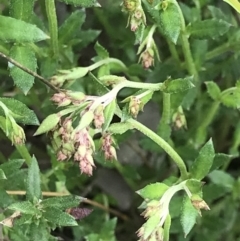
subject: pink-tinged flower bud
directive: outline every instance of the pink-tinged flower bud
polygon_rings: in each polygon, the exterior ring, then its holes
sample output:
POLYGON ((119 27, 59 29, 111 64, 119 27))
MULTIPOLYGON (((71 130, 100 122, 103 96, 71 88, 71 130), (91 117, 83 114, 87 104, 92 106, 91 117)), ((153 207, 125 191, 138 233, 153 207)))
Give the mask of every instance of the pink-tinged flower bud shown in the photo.
POLYGON ((88 176, 92 176, 92 174, 93 168, 91 164, 84 160, 79 162, 79 166, 82 174, 83 173, 84 173, 88 175, 88 176))
POLYGON ((140 55, 140 59, 144 68, 147 69, 152 66, 154 65, 154 51, 150 48, 149 48, 140 55))
POLYGON ((130 21, 130 27, 131 31, 135 32, 138 28, 141 23, 139 20, 133 17, 132 17, 130 21))
POLYGON ((57 103, 61 102, 65 97, 66 99, 66 94, 63 92, 59 92, 61 93, 55 93, 51 99, 53 102, 57 103))
POLYGON ((206 202, 198 195, 192 195, 191 200, 192 205, 197 209, 200 215, 201 215, 201 209, 207 210, 211 210, 210 209, 206 202))
POLYGON ((90 152, 87 152, 86 155, 86 161, 92 165, 93 166, 95 166, 92 155, 90 152))
POLYGON ((67 159, 67 155, 66 155, 60 150, 57 154, 57 160, 59 161, 63 161, 67 159))
POLYGON ((112 145, 109 149, 110 156, 112 160, 117 160, 117 157, 116 150, 112 145))
POLYGON ((99 105, 96 109, 94 113, 94 124, 97 129, 100 129, 101 128, 103 124, 105 119, 104 118, 104 114, 103 109, 104 111, 104 107, 103 105, 99 105))
POLYGON ((70 118, 66 118, 63 123, 62 125, 64 128, 66 132, 72 132, 73 130, 72 124, 72 120, 70 118))

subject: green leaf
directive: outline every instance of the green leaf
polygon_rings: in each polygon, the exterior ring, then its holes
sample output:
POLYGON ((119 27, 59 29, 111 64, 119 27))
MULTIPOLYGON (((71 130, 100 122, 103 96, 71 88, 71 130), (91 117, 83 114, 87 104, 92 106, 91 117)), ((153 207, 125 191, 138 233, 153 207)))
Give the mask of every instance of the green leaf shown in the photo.
POLYGON ((49 241, 49 228, 45 225, 47 224, 41 223, 39 225, 35 223, 31 223, 29 227, 29 232, 30 240, 33 241, 49 241))
POLYGON ((47 207, 44 212, 43 215, 48 221, 55 225, 62 226, 76 226, 78 225, 74 218, 70 215, 66 213, 61 211, 60 209, 53 207, 47 207))
POLYGON ((205 82, 206 86, 207 86, 207 90, 210 96, 213 100, 218 100, 220 98, 221 92, 220 88, 219 87, 216 83, 212 81, 207 81, 209 82, 205 82))
POLYGON ((27 201, 21 201, 23 202, 18 202, 14 203, 9 206, 8 205, 8 209, 12 210, 19 211, 22 213, 27 214, 31 214, 33 215, 39 213, 39 211, 31 202, 27 201))
POLYGON ((34 134, 34 136, 42 134, 47 132, 51 130, 57 125, 60 120, 60 116, 59 115, 55 113, 56 114, 52 114, 45 118, 37 130, 34 134))
POLYGON ((222 0, 224 1, 230 5, 239 13, 240 13, 240 4, 238 0, 222 0))
POLYGON ((121 123, 114 123, 109 126, 108 131, 109 132, 115 134, 120 134, 120 135, 125 133, 127 131, 131 129, 135 129, 134 128, 130 123, 126 122, 127 123, 123 122, 119 122, 121 123))
POLYGON ((0 167, 7 177, 12 174, 14 173, 21 167, 25 160, 23 159, 15 159, 11 160, 0 165, 0 167))
POLYGON ((83 10, 77 10, 71 14, 65 21, 61 27, 59 29, 59 44, 64 44, 68 45, 68 42, 72 40, 77 34, 85 20, 86 16, 85 11, 83 10))
POLYGON ((234 178, 229 174, 223 171, 219 170, 215 170, 208 175, 208 176, 213 183, 215 184, 229 188, 232 188, 234 183, 234 178))
POLYGON ((103 128, 103 132, 105 132, 109 126, 113 118, 116 108, 116 100, 114 99, 111 103, 106 106, 104 110, 104 122, 102 130, 103 128))
POLYGON ((33 156, 31 164, 28 169, 28 177, 26 183, 26 192, 27 200, 31 201, 32 203, 37 197, 37 200, 41 199, 42 197, 41 187, 40 172, 39 168, 38 163, 35 157, 33 156))
MULTIPOLYGON (((12 58, 21 64, 34 72, 36 72, 37 67, 37 63, 34 51, 29 47, 27 46, 16 46, 18 45, 11 47, 10 53, 10 57, 12 58)), ((14 85, 15 83, 24 93, 26 95, 34 83, 34 77, 21 69, 11 64, 9 64, 10 74, 14 81, 14 85)))
POLYGON ((214 39, 218 37, 224 35, 230 28, 231 26, 232 25, 227 22, 223 20, 219 19, 209 19, 201 21, 197 21, 195 22, 190 24, 187 28, 188 33, 193 37, 202 39, 206 38, 210 38, 214 39))
POLYGON ((0 168, 0 180, 3 179, 7 179, 5 174, 3 170, 0 168))
POLYGON ((55 197, 46 199, 41 202, 41 204, 44 208, 49 207, 53 207, 57 208, 61 210, 67 210, 65 209, 70 208, 78 206, 84 198, 83 198, 79 196, 71 195, 67 195, 69 196, 55 197))
POLYGON ((220 100, 222 104, 228 107, 236 109, 236 108, 240 108, 240 89, 238 88, 233 87, 233 88, 228 89, 222 92, 220 100))
POLYGON ((2 40, 8 42, 26 43, 27 42, 37 42, 42 40, 49 39, 49 36, 48 36, 41 30, 34 25, 25 22, 17 19, 0 15, 0 40, 2 40))
POLYGON ((211 173, 212 171, 217 169, 222 166, 226 163, 228 163, 233 157, 233 156, 222 153, 217 153, 214 158, 212 166, 210 170, 211 173))
POLYGON ((107 50, 101 45, 97 42, 94 47, 95 50, 98 56, 102 59, 108 58, 109 56, 109 54, 107 50))
POLYGON ((150 199, 150 200, 154 199, 159 200, 168 189, 170 187, 163 183, 153 183, 155 184, 150 184, 136 192, 143 198, 146 199, 150 199))
POLYGON ((192 75, 191 77, 181 78, 173 80, 167 79, 164 83, 165 86, 164 87, 163 92, 168 93, 176 93, 183 92, 190 89, 194 87, 193 82, 192 84, 193 79, 192 75))
POLYGON ((181 30, 181 25, 182 23, 181 18, 177 4, 175 1, 169 2, 171 1, 168 1, 166 9, 160 9, 159 14, 159 21, 158 23, 162 33, 169 39, 174 43, 176 44, 181 30))
POLYGON ((211 138, 201 149, 198 156, 193 163, 190 169, 190 173, 193 178, 199 180, 203 179, 208 173, 209 172, 212 165, 214 159, 215 153, 213 145, 211 138))
POLYGON ((201 193, 203 184, 201 181, 194 179, 188 179, 186 183, 186 185, 191 193, 193 194, 197 194, 201 193))
POLYGON ((10 16, 23 21, 28 22, 31 20, 33 13, 33 9, 35 0, 26 0, 22 1, 16 0, 10 0, 10 16))
POLYGON ((68 4, 73 4, 75 6, 88 7, 99 6, 98 2, 96 1, 98 0, 59 0, 68 4))
POLYGON ((1 189, 0 190, 0 207, 3 209, 7 208, 8 206, 14 202, 16 201, 12 198, 13 197, 9 195, 5 190, 1 189))
MULTIPOLYGON (((11 98, 6 98, 2 97, 1 99, 0 97, 0 101, 6 105, 8 109, 12 112, 12 115, 16 121, 16 122, 28 125, 39 125, 39 122, 37 117, 33 111, 29 109, 26 105, 19 101, 15 99, 11 98)), ((4 113, 0 107, 0 115, 4 115, 4 113)))
POLYGON ((181 219, 180 217, 181 224, 185 237, 187 236, 193 227, 195 225, 198 214, 197 210, 195 209, 191 203, 191 202, 187 195, 186 194, 183 200, 183 203, 181 213, 181 219))

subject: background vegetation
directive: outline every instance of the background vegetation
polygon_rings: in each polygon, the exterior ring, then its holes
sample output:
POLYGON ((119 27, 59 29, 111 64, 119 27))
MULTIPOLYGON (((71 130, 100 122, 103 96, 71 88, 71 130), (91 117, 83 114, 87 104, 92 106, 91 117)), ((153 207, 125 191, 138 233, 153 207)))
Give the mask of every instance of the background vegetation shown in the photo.
POLYGON ((98 0, 64 0, 60 1, 48 0, 0 0, 0 188, 0 217, 1 223, 0 240, 61 240, 114 241, 149 240, 240 241, 239 195, 240 191, 239 164, 240 126, 239 118, 240 98, 239 82, 240 74, 240 16, 239 1, 224 1, 202 0, 186 1, 164 0, 126 0, 122 1, 98 0), (80 158, 82 153, 71 140, 75 129, 86 129, 88 134, 86 144, 89 155, 84 161, 80 158), (103 96, 97 107, 104 103, 104 109, 94 109, 94 117, 84 115, 91 112, 91 107, 84 102, 87 95, 91 103, 103 96), (116 95, 105 95, 123 83, 115 101, 116 95), (123 82, 127 79, 132 82, 123 82))

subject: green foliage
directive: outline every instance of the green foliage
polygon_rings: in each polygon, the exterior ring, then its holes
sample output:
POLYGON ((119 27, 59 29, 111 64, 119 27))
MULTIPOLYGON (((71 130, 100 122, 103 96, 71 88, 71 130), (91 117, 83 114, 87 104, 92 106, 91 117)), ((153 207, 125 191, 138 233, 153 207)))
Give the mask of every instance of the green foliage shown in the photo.
POLYGON ((87 0, 46 0, 9 0, 2 0, 0 6, 0 179, 1 236, 4 240, 23 241, 79 240, 94 241, 167 241, 172 240, 211 241, 215 240, 238 241, 240 235, 239 226, 239 194, 240 190, 239 167, 240 125, 239 117, 240 95, 239 43, 240 39, 239 20, 239 2, 234 0, 215 1, 137 0, 107 1, 87 0))

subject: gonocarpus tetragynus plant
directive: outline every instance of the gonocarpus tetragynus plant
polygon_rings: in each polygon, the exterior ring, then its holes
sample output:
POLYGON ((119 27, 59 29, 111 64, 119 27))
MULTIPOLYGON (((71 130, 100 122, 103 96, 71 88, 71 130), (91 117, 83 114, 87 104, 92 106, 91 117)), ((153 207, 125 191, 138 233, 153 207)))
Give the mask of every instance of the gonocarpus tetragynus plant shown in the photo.
POLYGON ((110 1, 82 0, 43 1, 26 0, 1 0, 0 5, 0 73, 1 81, 0 116, 1 137, 0 196, 2 235, 6 240, 85 240, 89 241, 134 240, 144 241, 193 240, 238 240, 239 234, 239 164, 232 168, 239 155, 240 133, 239 115, 240 99, 239 45, 240 41, 239 22, 240 2, 232 0, 216 1, 136 0, 110 1), (144 113, 154 102, 156 107, 146 117, 147 123, 141 121, 144 113), (137 153, 123 161, 127 153, 126 145, 137 153), (134 199, 122 198, 128 192, 135 192, 134 199), (2 144, 8 139, 10 145, 5 149, 2 144), (110 213, 120 218, 118 224, 116 217, 110 218, 110 213), (98 207, 93 211, 86 204, 98 207), (126 188, 117 189, 121 182, 126 188), (154 128, 151 122, 158 123, 154 128), (202 209, 209 211, 201 214, 202 209), (132 225, 127 224, 132 219, 132 225))

